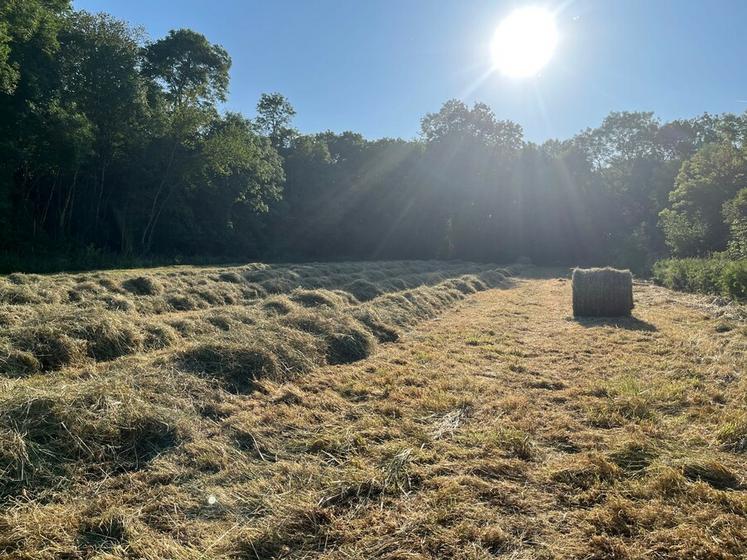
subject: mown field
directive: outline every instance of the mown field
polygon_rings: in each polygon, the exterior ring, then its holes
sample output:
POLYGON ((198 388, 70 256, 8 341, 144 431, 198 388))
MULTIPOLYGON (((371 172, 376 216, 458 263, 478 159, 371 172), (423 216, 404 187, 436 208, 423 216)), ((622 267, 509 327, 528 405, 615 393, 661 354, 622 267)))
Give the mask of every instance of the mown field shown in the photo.
POLYGON ((570 315, 570 282, 561 273, 465 263, 382 262, 140 270, 49 276, 13 275, 0 279, 0 556, 9 558, 120 559, 266 558, 391 559, 452 558, 633 558, 724 559, 747 557, 747 330, 742 309, 638 283, 633 319, 575 321, 570 315))

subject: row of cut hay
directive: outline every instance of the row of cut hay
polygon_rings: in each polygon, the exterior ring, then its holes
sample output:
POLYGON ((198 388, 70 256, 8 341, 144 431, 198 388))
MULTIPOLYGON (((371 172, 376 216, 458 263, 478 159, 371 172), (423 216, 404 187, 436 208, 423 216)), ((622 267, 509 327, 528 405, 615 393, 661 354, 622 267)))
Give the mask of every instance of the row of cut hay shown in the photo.
POLYGON ((76 480, 102 480, 119 473, 134 472, 151 464, 161 452, 185 453, 192 433, 198 429, 205 431, 210 419, 239 396, 254 391, 265 381, 282 382, 299 376, 317 366, 352 362, 372 354, 377 341, 396 340, 399 329, 435 315, 473 291, 506 285, 507 281, 500 272, 486 272, 377 298, 361 305, 342 293, 297 291, 287 299, 293 307, 283 315, 273 316, 237 306, 205 313, 192 317, 172 317, 171 331, 179 330, 176 321, 203 320, 203 327, 210 325, 210 330, 194 334, 190 342, 189 327, 183 326, 182 343, 170 352, 160 353, 151 358, 135 356, 91 370, 85 375, 0 380, 0 500, 26 492, 27 498, 54 492, 76 480))
MULTIPOLYGON (((26 317, 24 321, 7 321, 0 339, 0 375, 19 377, 71 367, 84 365, 93 361, 109 361, 123 356, 172 346, 181 338, 212 336, 218 331, 236 330, 239 326, 254 325, 257 312, 250 307, 234 306, 210 309, 197 315, 170 316, 158 319, 141 319, 135 315, 117 313, 101 310, 81 310, 44 306, 36 315, 26 317)), ((287 313, 293 308, 326 307, 332 309, 340 309, 358 302, 345 292, 299 290, 292 293, 282 313, 287 313)), ((265 310, 279 301, 268 300, 265 310)))
POLYGON ((341 263, 330 265, 271 265, 237 267, 229 269, 158 269, 146 275, 135 275, 125 272, 117 272, 47 276, 14 274, 0 280, 0 307, 51 304, 102 308, 110 310, 153 314, 204 309, 214 306, 247 303, 271 294, 285 294, 297 289, 314 289, 345 290, 360 299, 366 300, 390 291, 412 288, 422 284, 433 284, 445 278, 483 270, 485 266, 469 263, 393 262, 389 263, 341 263), (440 264, 442 269, 434 270, 440 264))
POLYGON ((122 356, 168 347, 176 343, 179 337, 178 332, 167 323, 151 319, 140 319, 134 316, 102 310, 79 310, 61 309, 47 305, 41 312, 21 323, 17 323, 4 329, 0 338, 0 376, 21 377, 38 373, 52 371, 67 367, 77 367, 96 361, 101 362, 113 360, 122 356))
MULTIPOLYGON (((37 306, 35 315, 26 314, 24 320, 13 324, 9 314, 5 318, 7 326, 0 337, 0 373, 9 376, 22 376, 74 366, 81 366, 92 361, 107 361, 131 354, 172 346, 181 337, 191 338, 231 330, 231 325, 240 326, 254 323, 253 314, 230 306, 223 312, 211 311, 196 317, 169 318, 162 320, 143 320, 134 315, 98 309, 60 308, 56 306, 37 306)), ((338 310, 357 304, 358 300, 348 292, 340 290, 295 290, 288 296, 276 296, 263 301, 261 309, 272 316, 285 315, 297 308, 312 307, 325 307, 338 310)), ((446 281, 446 286, 464 293, 486 288, 477 277, 468 276, 446 281)), ((394 336, 391 325, 372 321, 370 327, 378 339, 391 340, 394 336)), ((415 317, 431 317, 431 304, 425 297, 411 306, 415 317)), ((411 281, 415 283, 438 278, 430 276, 411 281)), ((183 305, 182 311, 193 311, 193 305, 183 305)), ((360 299, 365 301, 377 296, 376 292, 360 299)))
POLYGON ((175 376, 167 370, 150 369, 134 371, 111 370, 105 378, 97 377, 75 382, 61 378, 52 382, 34 383, 14 381, 4 381, 0 395, 0 501, 23 493, 28 499, 59 491, 81 476, 89 480, 104 479, 113 474, 140 470, 161 453, 188 439, 199 416, 192 405, 195 394, 209 395, 209 388, 198 381, 175 376))
POLYGON ((314 294, 328 298, 325 304, 316 305, 311 309, 298 305, 294 299, 309 299, 310 292, 297 292, 293 298, 273 298, 262 303, 267 316, 249 325, 236 325, 220 337, 213 337, 209 342, 197 342, 176 356, 177 367, 214 379, 225 389, 234 393, 249 393, 263 380, 284 381, 320 365, 348 363, 366 358, 373 352, 377 341, 386 342, 397 340, 400 329, 436 315, 454 303, 477 291, 508 285, 506 277, 498 271, 489 271, 480 276, 465 276, 435 285, 383 296, 364 304, 355 305, 349 300, 332 300, 333 293, 314 294))
POLYGON ((434 317, 443 310, 470 294, 491 288, 509 287, 510 281, 502 269, 492 269, 476 275, 469 275, 447 280, 434 286, 425 286, 393 294, 387 294, 373 300, 367 304, 362 305, 353 313, 359 320, 369 325, 385 326, 389 328, 410 326, 422 320, 434 317))

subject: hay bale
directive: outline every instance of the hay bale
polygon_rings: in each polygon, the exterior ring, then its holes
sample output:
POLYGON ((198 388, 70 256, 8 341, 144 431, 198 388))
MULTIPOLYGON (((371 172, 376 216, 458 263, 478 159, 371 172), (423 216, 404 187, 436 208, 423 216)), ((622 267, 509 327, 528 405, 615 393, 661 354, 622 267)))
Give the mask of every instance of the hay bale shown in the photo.
POLYGON ((607 267, 603 268, 582 269, 578 268, 574 269, 572 277, 573 307, 573 316, 589 316, 606 317, 629 316, 633 308, 632 273, 628 270, 619 270, 607 267))

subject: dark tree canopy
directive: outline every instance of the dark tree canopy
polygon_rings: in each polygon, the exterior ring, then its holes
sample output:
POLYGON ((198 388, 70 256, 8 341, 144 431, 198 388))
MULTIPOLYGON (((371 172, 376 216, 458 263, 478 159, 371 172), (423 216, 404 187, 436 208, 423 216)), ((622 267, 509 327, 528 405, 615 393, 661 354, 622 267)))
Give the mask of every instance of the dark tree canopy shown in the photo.
POLYGON ((254 119, 219 110, 228 93, 230 56, 195 30, 178 29, 150 43, 139 30, 108 15, 74 11, 65 0, 1 0, 0 7, 0 248, 8 258, 1 263, 8 270, 64 255, 97 256, 145 256, 157 258, 318 259, 443 258, 507 261, 523 256, 544 264, 615 264, 645 271, 663 256, 701 256, 723 251, 735 259, 746 257, 747 115, 704 115, 663 123, 651 112, 611 112, 599 126, 569 138, 536 145, 525 140, 520 125, 498 117, 488 105, 452 99, 422 118, 420 138, 370 140, 353 131, 303 134, 294 128, 295 109, 280 92, 261 95, 254 119))
POLYGON ((225 101, 229 82, 228 74, 231 63, 228 53, 220 46, 211 44, 203 35, 187 29, 171 30, 166 37, 144 47, 142 72, 145 76, 154 80, 163 86, 167 98, 175 108, 187 104, 199 105, 212 104, 218 101, 225 101))

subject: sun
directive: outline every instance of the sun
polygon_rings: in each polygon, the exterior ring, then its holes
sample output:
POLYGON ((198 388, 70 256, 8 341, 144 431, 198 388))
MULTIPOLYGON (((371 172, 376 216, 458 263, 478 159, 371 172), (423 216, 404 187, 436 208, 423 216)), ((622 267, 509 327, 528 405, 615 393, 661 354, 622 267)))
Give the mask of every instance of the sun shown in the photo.
POLYGON ((524 78, 536 75, 551 59, 558 42, 558 33, 553 14, 547 10, 539 7, 527 7, 514 10, 500 23, 495 33, 491 46, 491 51, 494 67, 506 76, 513 78, 524 78))

